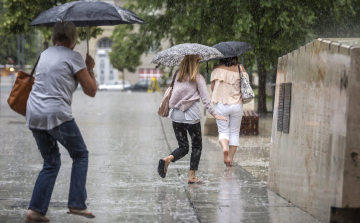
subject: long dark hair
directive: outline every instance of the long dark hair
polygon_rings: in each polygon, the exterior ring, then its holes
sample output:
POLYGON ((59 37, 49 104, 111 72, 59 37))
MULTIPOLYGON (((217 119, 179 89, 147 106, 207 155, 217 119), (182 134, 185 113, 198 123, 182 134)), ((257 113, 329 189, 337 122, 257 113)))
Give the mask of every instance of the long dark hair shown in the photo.
POLYGON ((220 65, 224 65, 228 67, 230 67, 238 64, 238 57, 229 57, 231 58, 226 58, 220 59, 219 64, 220 65))

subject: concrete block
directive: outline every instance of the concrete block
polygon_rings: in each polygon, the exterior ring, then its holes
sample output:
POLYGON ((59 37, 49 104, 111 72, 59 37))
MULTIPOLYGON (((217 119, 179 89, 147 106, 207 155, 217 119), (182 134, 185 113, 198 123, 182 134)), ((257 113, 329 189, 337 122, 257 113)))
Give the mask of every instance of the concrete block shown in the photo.
POLYGON ((277 80, 276 84, 271 146, 268 181, 268 186, 275 192, 324 222, 329 222, 330 218, 331 207, 340 208, 360 208, 360 150, 358 146, 360 142, 360 50, 360 39, 318 39, 278 59, 277 80), (290 123, 289 135, 277 130, 277 125, 279 97, 279 87, 281 83, 292 83, 290 123), (343 43, 354 43, 359 45, 351 46, 343 43))

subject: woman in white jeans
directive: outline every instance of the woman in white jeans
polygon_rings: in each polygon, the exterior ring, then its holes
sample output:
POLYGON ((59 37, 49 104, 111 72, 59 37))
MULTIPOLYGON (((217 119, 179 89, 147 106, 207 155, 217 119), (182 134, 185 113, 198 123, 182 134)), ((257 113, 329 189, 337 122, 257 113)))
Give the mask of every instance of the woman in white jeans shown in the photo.
MULTIPOLYGON (((211 88, 213 92, 212 97, 212 101, 215 105, 216 113, 224 117, 229 121, 216 120, 219 134, 219 142, 222 148, 224 157, 224 163, 228 166, 233 166, 233 158, 239 144, 239 137, 241 121, 243 113, 243 107, 240 89, 240 75, 238 65, 238 57, 233 57, 231 58, 225 58, 220 60, 220 65, 215 68, 211 74, 211 88)), ((243 75, 249 80, 248 75, 242 65, 240 65, 243 75)))

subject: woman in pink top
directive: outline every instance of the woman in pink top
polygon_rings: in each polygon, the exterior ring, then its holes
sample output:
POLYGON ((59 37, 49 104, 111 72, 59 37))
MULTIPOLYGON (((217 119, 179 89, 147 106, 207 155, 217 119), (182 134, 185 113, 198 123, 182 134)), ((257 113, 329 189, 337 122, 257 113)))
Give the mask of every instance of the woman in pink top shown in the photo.
POLYGON ((216 113, 225 117, 229 121, 216 120, 219 134, 219 142, 222 148, 224 157, 224 163, 228 166, 233 166, 233 158, 239 144, 239 138, 240 126, 243 113, 243 107, 240 89, 240 75, 239 68, 242 69, 242 74, 248 79, 249 79, 248 75, 242 65, 238 66, 238 57, 233 57, 229 58, 220 59, 220 65, 215 68, 211 74, 211 88, 213 92, 212 97, 212 101, 215 105, 215 109, 216 113))
POLYGON ((201 155, 202 147, 201 124, 200 126, 201 113, 199 107, 199 102, 200 98, 207 109, 215 118, 226 122, 226 118, 216 114, 215 109, 209 97, 204 77, 199 74, 199 63, 201 59, 198 55, 186 55, 181 63, 179 71, 174 74, 176 79, 169 104, 170 109, 169 116, 173 121, 173 128, 179 147, 172 152, 169 156, 159 160, 158 171, 159 174, 163 179, 166 175, 169 164, 178 160, 185 156, 189 151, 189 144, 187 134, 188 132, 191 138, 192 148, 190 163, 190 168, 188 182, 189 184, 202 182, 195 177, 195 173, 198 168, 201 155))

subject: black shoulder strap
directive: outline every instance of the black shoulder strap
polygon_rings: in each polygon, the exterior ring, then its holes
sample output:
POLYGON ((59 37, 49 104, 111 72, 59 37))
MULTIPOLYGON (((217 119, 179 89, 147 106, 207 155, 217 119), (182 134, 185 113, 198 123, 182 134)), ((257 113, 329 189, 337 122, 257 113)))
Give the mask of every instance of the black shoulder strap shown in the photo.
POLYGON ((30 74, 30 76, 28 82, 29 83, 30 83, 33 77, 33 75, 34 73, 40 58, 41 54, 40 54, 30 74))

